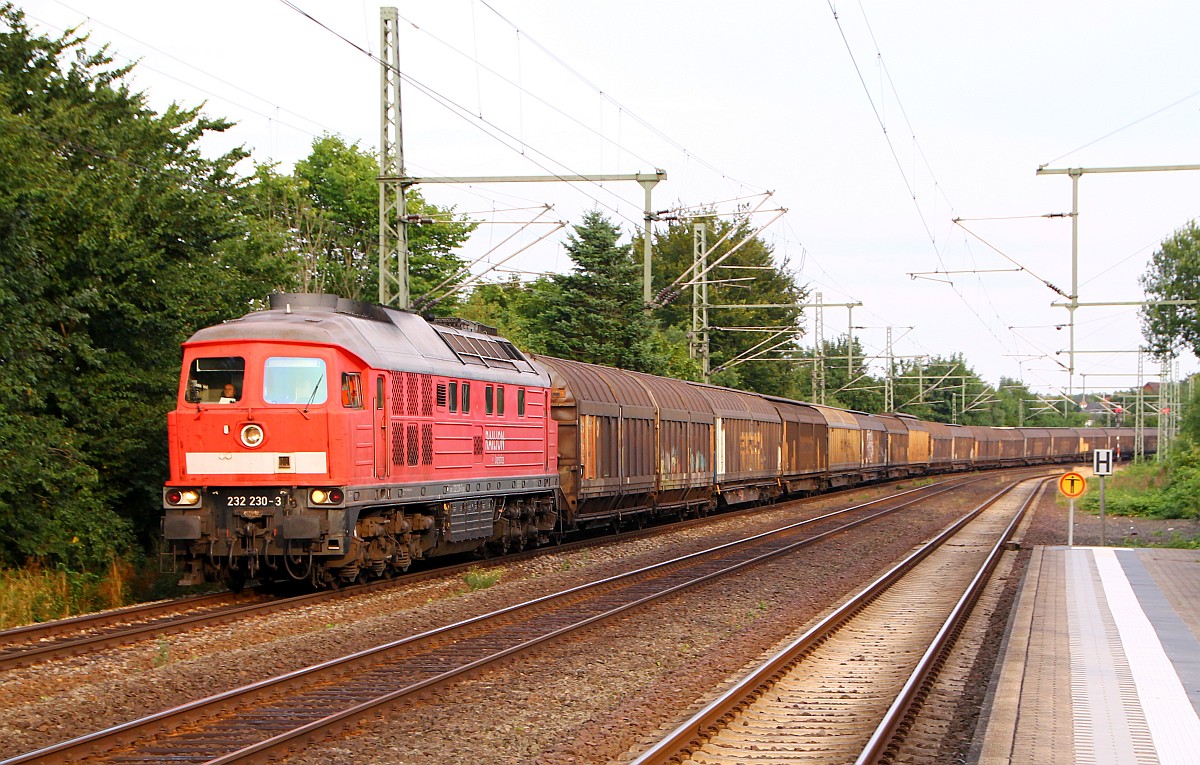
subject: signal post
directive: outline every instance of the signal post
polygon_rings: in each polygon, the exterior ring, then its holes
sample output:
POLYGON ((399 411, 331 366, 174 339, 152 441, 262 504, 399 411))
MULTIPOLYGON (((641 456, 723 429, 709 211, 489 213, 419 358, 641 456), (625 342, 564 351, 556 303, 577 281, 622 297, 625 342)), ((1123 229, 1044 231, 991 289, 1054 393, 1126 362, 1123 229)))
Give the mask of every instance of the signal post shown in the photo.
POLYGON ((1106 546, 1105 507, 1105 477, 1113 474, 1114 458, 1113 449, 1094 449, 1093 454, 1093 472, 1099 481, 1099 499, 1101 530, 1101 546, 1106 546))
POLYGON ((1064 474, 1059 478, 1058 485, 1060 492, 1069 499, 1068 539, 1067 543, 1068 547, 1073 546, 1073 534, 1075 507, 1075 498, 1082 495, 1086 489, 1086 480, 1080 473, 1072 471, 1064 474))

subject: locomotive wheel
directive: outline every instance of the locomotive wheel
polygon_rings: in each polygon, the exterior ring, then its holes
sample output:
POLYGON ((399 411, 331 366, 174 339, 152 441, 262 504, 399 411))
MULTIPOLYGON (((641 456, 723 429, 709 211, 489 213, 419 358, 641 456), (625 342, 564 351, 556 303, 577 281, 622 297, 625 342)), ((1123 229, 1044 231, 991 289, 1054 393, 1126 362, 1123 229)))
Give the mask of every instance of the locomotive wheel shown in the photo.
POLYGON ((244 590, 249 578, 244 570, 243 569, 231 570, 225 577, 225 584, 232 593, 239 594, 244 590))

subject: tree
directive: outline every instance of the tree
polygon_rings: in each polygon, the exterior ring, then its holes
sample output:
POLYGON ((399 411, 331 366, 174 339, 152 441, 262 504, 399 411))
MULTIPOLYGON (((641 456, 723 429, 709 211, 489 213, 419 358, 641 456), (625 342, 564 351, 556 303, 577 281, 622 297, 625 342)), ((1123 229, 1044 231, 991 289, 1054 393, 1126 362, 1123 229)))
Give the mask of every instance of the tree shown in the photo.
MULTIPOLYGON (((715 217, 670 223, 665 231, 654 236, 653 269, 655 285, 671 285, 692 268, 694 259, 694 223, 703 223, 707 228, 707 245, 713 249, 707 263, 720 263, 703 277, 709 282, 709 303, 717 305, 743 305, 747 307, 710 310, 710 324, 730 329, 710 332, 712 368, 722 370, 713 376, 714 383, 758 392, 799 398, 809 393, 801 385, 801 363, 777 360, 788 355, 799 356, 798 324, 803 313, 799 307, 807 293, 788 272, 786 262, 777 267, 770 244, 762 240, 745 215, 729 220, 715 217), (763 356, 774 360, 744 361, 740 358, 762 343, 758 351, 771 347, 775 348, 763 356), (759 308, 754 306, 767 304, 784 307, 759 308)), ((667 295, 668 302, 654 313, 661 325, 686 334, 692 328, 691 287, 682 287, 667 295)))
MULTIPOLYGON (((1162 243, 1161 248, 1153 255, 1147 271, 1140 280, 1148 298, 1155 301, 1200 299, 1200 226, 1193 220, 1162 243)), ((1173 356, 1178 349, 1187 347, 1200 356, 1200 304, 1183 305, 1154 305, 1144 307, 1141 312, 1143 333, 1155 354, 1160 357, 1173 356)))
MULTIPOLYGON (((307 292, 328 292, 352 299, 375 301, 378 296, 378 238, 379 222, 378 159, 355 143, 348 144, 338 136, 326 135, 314 140, 310 155, 296 164, 293 175, 280 175, 272 165, 258 166, 253 187, 255 208, 278 238, 281 251, 292 259, 294 288, 307 292)), ((452 295, 439 299, 429 291, 446 281, 450 287, 462 280, 464 263, 453 251, 467 240, 476 225, 454 215, 453 210, 428 204, 417 190, 409 189, 406 195, 406 213, 433 223, 408 226, 410 292, 415 306, 438 314, 452 311, 458 299, 452 295)))
POLYGON ((629 245, 619 244, 621 230, 596 209, 587 213, 569 236, 566 249, 573 262, 573 271, 537 280, 514 302, 519 304, 522 317, 514 334, 528 349, 545 354, 657 374, 668 372, 667 355, 657 337, 655 322, 642 310, 640 266, 633 258, 629 245))
POLYGON ((178 382, 179 343, 198 327, 241 314, 283 278, 277 257, 254 237, 255 225, 242 214, 243 185, 233 168, 246 154, 239 150, 208 160, 197 145, 205 133, 227 129, 228 124, 174 104, 159 115, 123 82, 132 66, 114 68, 104 50, 87 54, 84 39, 70 30, 57 40, 34 35, 11 3, 0 7, 0 316, 5 328, 0 339, 0 562, 12 564, 40 554, 53 564, 99 567, 129 547, 139 533, 146 540, 157 531, 166 456, 164 412, 171 406, 178 382))
MULTIPOLYGON (((823 351, 825 386, 825 401, 827 405, 871 413, 884 412, 884 384, 882 380, 871 375, 865 359, 865 352, 856 336, 848 349, 846 337, 831 341, 825 341, 823 351)), ((805 349, 801 355, 809 360, 798 373, 802 400, 816 401, 815 393, 814 368, 816 356, 814 349, 805 349)))
POLYGON ((896 410, 924 419, 940 422, 976 425, 994 425, 995 414, 992 409, 995 391, 970 368, 959 353, 947 358, 937 357, 909 360, 898 365, 898 373, 893 387, 896 410))

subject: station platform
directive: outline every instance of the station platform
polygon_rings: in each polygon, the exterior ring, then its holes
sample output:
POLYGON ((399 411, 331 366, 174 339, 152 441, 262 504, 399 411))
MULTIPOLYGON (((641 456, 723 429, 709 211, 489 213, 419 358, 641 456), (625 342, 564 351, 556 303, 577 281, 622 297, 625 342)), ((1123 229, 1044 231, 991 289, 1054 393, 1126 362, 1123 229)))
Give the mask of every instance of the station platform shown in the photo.
POLYGON ((1039 547, 1034 549, 1018 601, 970 761, 984 765, 1125 764, 1196 765, 1200 762, 1200 550, 1092 547, 1039 547))

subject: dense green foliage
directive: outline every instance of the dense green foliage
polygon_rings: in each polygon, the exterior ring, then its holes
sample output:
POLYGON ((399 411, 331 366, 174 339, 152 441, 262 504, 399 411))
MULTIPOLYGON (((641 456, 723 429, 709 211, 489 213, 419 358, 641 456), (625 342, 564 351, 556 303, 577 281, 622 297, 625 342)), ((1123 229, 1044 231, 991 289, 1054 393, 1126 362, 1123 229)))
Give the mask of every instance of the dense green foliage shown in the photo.
MULTIPOLYGON (((804 395, 799 374, 803 366, 796 331, 801 325, 800 307, 808 295, 789 272, 789 263, 775 264, 771 246, 759 236, 747 216, 737 216, 732 220, 710 217, 671 222, 653 241, 653 283, 661 295, 673 284, 685 285, 701 280, 708 282, 708 304, 715 306, 739 306, 735 308, 710 308, 709 326, 725 328, 710 333, 712 383, 798 399, 804 395), (698 276, 691 272, 695 258, 695 225, 704 225, 709 273, 698 276), (756 354, 760 360, 747 360, 756 354)), ((692 286, 678 286, 661 296, 665 304, 654 313, 657 320, 686 338, 692 322, 692 286)), ((640 241, 635 240, 635 249, 640 250, 640 241)))
POLYGON ((0 8, 0 274, 0 454, 0 561, 10 564, 35 556, 65 565, 98 568, 133 542, 135 533, 155 529, 166 455, 162 417, 177 387, 178 343, 196 327, 242 313, 280 279, 277 261, 245 240, 246 226, 236 204, 243 188, 233 169, 243 152, 206 160, 196 146, 202 135, 228 126, 176 105, 157 115, 122 82, 129 68, 113 68, 105 52, 86 53, 83 40, 70 32, 57 40, 33 35, 11 4, 0 8))
MULTIPOLYGON (((1106 482, 1105 502, 1107 514, 1115 515, 1176 519, 1200 520, 1200 448, 1186 441, 1177 445, 1163 461, 1152 460, 1123 467, 1106 482)), ((1098 482, 1091 482, 1081 506, 1090 511, 1097 512, 1099 505, 1098 482)))
MULTIPOLYGON (((377 160, 371 153, 328 134, 315 140, 310 155, 297 163, 293 175, 279 175, 273 166, 260 165, 249 189, 251 209, 272 238, 277 252, 288 260, 296 288, 305 292, 324 292, 358 300, 377 301, 379 289, 378 266, 379 197, 377 160)), ((458 301, 457 294, 434 300, 446 291, 433 289, 447 281, 452 287, 465 264, 453 251, 468 238, 475 225, 456 218, 453 212, 426 203, 418 190, 409 189, 406 196, 406 213, 434 223, 408 226, 410 292, 416 305, 441 316, 452 312, 458 301)))
MULTIPOLYGON (((1147 271, 1140 279, 1149 300, 1195 300, 1200 298, 1200 226, 1193 220, 1164 242, 1159 250, 1154 253, 1147 271)), ((1182 348, 1187 348, 1200 356, 1200 304, 1148 306, 1142 309, 1143 333, 1158 356, 1168 356, 1182 348)))
POLYGON ((643 309, 641 299, 641 267, 628 244, 619 244, 621 230, 596 210, 586 214, 568 237, 566 248, 573 261, 572 272, 541 277, 526 285, 515 279, 503 284, 486 284, 476 287, 459 311, 463 316, 494 326, 524 350, 646 372, 695 379, 699 372, 686 356, 686 344, 669 328, 665 329, 643 309))
MULTIPOLYGON (((1190 400, 1185 403, 1179 436, 1161 458, 1125 466, 1106 481, 1106 509, 1110 514, 1163 518, 1200 520, 1200 390, 1193 385, 1190 400)), ((1097 484, 1092 482, 1083 500, 1083 507, 1093 511, 1099 510, 1097 484)))
POLYGON ((597 211, 590 211, 568 236, 566 249, 574 265, 571 273, 554 275, 535 284, 525 307, 530 311, 524 324, 540 353, 654 373, 664 372, 665 364, 656 354, 653 341, 655 327, 652 320, 641 308, 639 266, 632 256, 629 245, 619 245, 620 230, 597 211))

